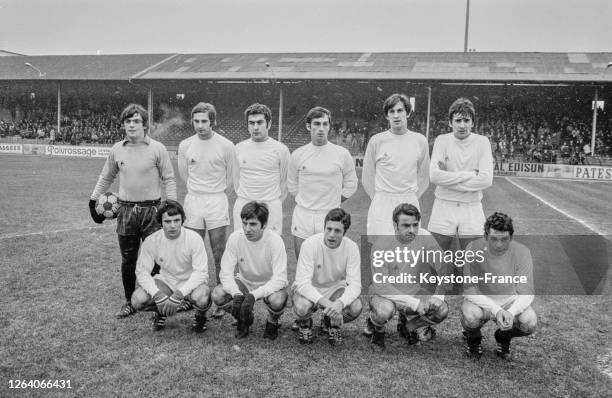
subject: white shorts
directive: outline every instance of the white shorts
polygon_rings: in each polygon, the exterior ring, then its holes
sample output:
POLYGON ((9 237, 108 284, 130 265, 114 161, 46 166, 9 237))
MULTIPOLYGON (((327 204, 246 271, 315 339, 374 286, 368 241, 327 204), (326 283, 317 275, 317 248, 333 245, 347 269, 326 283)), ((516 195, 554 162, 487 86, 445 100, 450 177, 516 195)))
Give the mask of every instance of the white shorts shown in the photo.
MULTIPOLYGON (((348 286, 347 285, 345 281, 339 281, 339 282, 335 284, 330 287, 324 288, 315 288, 323 297, 330 300, 334 293, 340 289, 344 289, 348 286)), ((294 283, 291 288, 292 295, 299 294, 296 289, 296 287, 295 283, 294 283)), ((346 303, 347 306, 351 304, 352 303, 346 303)))
POLYGON ((184 203, 184 210, 186 214, 186 218, 184 226, 189 228, 202 230, 203 229, 211 230, 217 228, 230 225, 228 198, 224 192, 213 194, 199 195, 188 193, 185 198, 184 203))
POLYGON ((404 203, 412 204, 420 210, 418 199, 414 193, 400 194, 392 194, 381 192, 376 192, 368 210, 367 223, 367 232, 368 236, 387 235, 387 236, 395 234, 392 217, 393 212, 398 205, 404 203))
MULTIPOLYGON (((268 223, 266 228, 274 231, 280 235, 282 234, 282 222, 283 220, 282 203, 280 199, 276 199, 269 201, 258 201, 266 204, 269 211, 268 223)), ((242 229, 242 221, 240 214, 243 206, 252 201, 237 196, 234 206, 233 213, 234 231, 238 231, 242 229)))
POLYGON ((390 301, 395 305, 395 310, 402 312, 409 315, 412 314, 417 314, 409 305, 410 300, 416 298, 422 300, 427 300, 429 296, 421 296, 399 295, 391 295, 377 294, 377 295, 390 301))
POLYGON ((306 239, 311 236, 324 231, 324 220, 329 211, 325 210, 309 210, 296 204, 293 212, 291 230, 292 235, 302 239, 306 239))
POLYGON ((479 236, 483 236, 485 218, 481 202, 469 203, 451 201, 435 198, 429 223, 427 230, 436 233, 448 236, 454 236, 457 234, 462 237, 479 236))

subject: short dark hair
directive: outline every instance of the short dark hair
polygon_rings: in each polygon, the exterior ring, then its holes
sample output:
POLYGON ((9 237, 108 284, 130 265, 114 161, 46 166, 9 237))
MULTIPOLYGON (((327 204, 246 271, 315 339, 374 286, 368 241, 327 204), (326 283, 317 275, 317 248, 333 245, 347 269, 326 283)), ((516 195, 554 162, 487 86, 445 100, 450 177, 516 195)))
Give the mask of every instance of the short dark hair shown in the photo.
POLYGON ((194 106, 191 112, 191 118, 193 119, 194 114, 199 113, 207 113, 212 127, 216 125, 216 111, 215 106, 209 103, 200 102, 194 106))
POLYGON ((324 116, 328 116, 329 121, 330 125, 332 121, 331 114, 331 113, 328 109, 318 106, 315 107, 309 110, 306 116, 306 124, 310 125, 313 119, 315 119, 320 118, 324 116))
POLYGON ((247 108, 244 113, 245 117, 248 123, 248 117, 252 115, 263 114, 265 118, 267 124, 271 123, 272 115, 272 113, 269 107, 265 105, 258 103, 254 103, 247 108))
POLYGON ((351 223, 351 218, 350 214, 345 211, 344 209, 340 208, 334 208, 328 212, 324 220, 324 226, 328 221, 341 222, 344 227, 344 233, 346 233, 350 227, 351 223))
POLYGON ((168 216, 172 216, 180 214, 182 222, 183 224, 185 220, 185 213, 183 208, 180 203, 169 199, 162 203, 162 204, 157 210, 156 216, 156 220, 160 226, 162 223, 162 216, 167 213, 168 216))
POLYGON ((143 127, 147 128, 148 124, 148 118, 149 118, 147 110, 141 105, 132 103, 125 107, 121 113, 120 121, 122 125, 126 120, 131 118, 138 113, 142 118, 143 122, 143 127))
POLYGON ((383 108, 384 115, 386 116, 389 110, 394 107, 397 103, 402 102, 406 111, 408 115, 412 112, 412 106, 409 99, 405 94, 401 94, 395 93, 390 96, 384 101, 383 108))
POLYGON ((260 222, 262 227, 267 224, 268 219, 269 215, 269 211, 267 205, 261 202, 251 201, 244 205, 241 211, 240 216, 242 220, 247 220, 252 218, 256 218, 260 222))
POLYGON ((417 207, 411 204, 406 203, 402 203, 393 210, 392 217, 394 223, 397 224, 399 220, 399 216, 402 214, 409 216, 414 216, 418 222, 421 220, 421 214, 417 207))
POLYGON ((467 98, 462 97, 457 99, 453 102, 449 108, 448 117, 451 122, 455 114, 471 116, 470 117, 474 123, 475 121, 475 109, 473 103, 467 98))
POLYGON ((491 229, 494 229, 498 231, 503 232, 508 231, 511 237, 513 235, 514 231, 512 218, 505 214, 500 212, 495 212, 487 218, 484 227, 484 235, 487 236, 489 235, 491 229))

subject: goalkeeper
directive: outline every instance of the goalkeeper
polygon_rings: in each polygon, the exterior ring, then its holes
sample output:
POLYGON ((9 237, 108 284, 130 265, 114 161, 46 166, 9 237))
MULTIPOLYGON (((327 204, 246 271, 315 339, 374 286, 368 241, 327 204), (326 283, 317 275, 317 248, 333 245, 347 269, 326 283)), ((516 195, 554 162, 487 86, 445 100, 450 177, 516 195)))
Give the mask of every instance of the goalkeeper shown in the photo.
POLYGON ((185 216, 184 210, 180 204, 174 201, 169 200, 160 207, 156 217, 163 228, 148 237, 143 243, 138 259, 136 269, 137 281, 139 285, 132 296, 131 301, 136 310, 155 310, 152 327, 155 332, 164 328, 167 317, 175 314, 184 301, 189 301, 196 310, 192 328, 197 332, 202 332, 206 330, 206 312, 210 306, 210 290, 208 286, 208 259, 204 244, 198 233, 183 227, 185 216), (152 278, 151 271, 156 264, 160 266, 160 273, 152 278))

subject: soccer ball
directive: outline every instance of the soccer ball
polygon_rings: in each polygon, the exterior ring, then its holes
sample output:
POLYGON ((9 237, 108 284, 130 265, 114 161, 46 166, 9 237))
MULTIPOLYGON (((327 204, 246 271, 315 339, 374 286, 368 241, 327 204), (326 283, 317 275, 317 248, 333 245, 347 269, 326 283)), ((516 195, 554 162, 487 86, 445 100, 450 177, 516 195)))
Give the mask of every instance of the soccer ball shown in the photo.
POLYGON ((117 217, 117 213, 120 206, 117 195, 111 192, 107 192, 99 196, 95 207, 96 211, 99 215, 103 215, 107 219, 112 219, 117 217))

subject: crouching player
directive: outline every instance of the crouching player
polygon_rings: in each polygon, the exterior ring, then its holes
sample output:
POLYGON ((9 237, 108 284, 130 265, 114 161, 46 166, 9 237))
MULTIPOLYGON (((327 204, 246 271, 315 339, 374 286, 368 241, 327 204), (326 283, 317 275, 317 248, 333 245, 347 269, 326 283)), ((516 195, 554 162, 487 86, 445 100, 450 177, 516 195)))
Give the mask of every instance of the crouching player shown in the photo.
POLYGON ((371 337, 371 346, 375 349, 384 349, 385 325, 394 315, 397 310, 399 314, 398 333, 407 340, 409 346, 420 341, 427 341, 435 337, 435 330, 432 326, 442 322, 448 315, 448 306, 444 299, 445 292, 449 287, 449 283, 435 283, 433 287, 430 283, 422 283, 420 275, 449 276, 452 271, 451 267, 443 262, 442 253, 436 241, 427 230, 420 228, 421 213, 413 204, 403 203, 394 208, 392 217, 395 233, 393 237, 379 236, 373 247, 373 259, 385 259, 383 264, 373 263, 373 282, 369 290, 371 295, 370 312, 364 334, 371 337), (390 262, 388 253, 402 253, 402 256, 394 257, 390 262), (402 277, 407 280, 395 286, 398 277, 402 277), (384 257, 378 258, 377 253, 386 253, 384 257))
POLYGON ((495 320, 498 326, 494 335, 497 345, 496 354, 505 359, 509 354, 511 338, 529 335, 535 331, 537 320, 536 313, 531 307, 534 297, 532 256, 528 248, 513 240, 513 223, 511 218, 505 214, 497 212, 487 218, 484 228, 484 238, 471 242, 467 247, 468 251, 484 253, 482 261, 470 261, 464 267, 464 277, 477 276, 482 279, 477 283, 464 285, 464 301, 461 308, 462 314, 461 321, 467 341, 467 355, 479 358, 482 354, 481 342, 482 337, 480 328, 489 320, 495 320))
POLYGON ((253 309, 256 300, 262 299, 267 306, 269 314, 263 337, 273 340, 278 336, 279 319, 283 312, 286 305, 288 296, 285 288, 287 284, 287 259, 285 247, 282 239, 277 233, 266 228, 269 215, 269 211, 265 204, 253 201, 245 204, 241 211, 242 230, 235 231, 229 236, 225 251, 222 257, 220 275, 221 284, 215 287, 212 294, 212 298, 216 305, 231 313, 238 320, 236 337, 241 338, 247 337, 254 318, 253 309), (235 267, 239 272, 234 274, 235 267))
POLYGON ((343 342, 340 327, 343 323, 352 321, 358 317, 362 310, 362 304, 359 298, 361 290, 360 254, 357 244, 345 236, 351 224, 351 216, 339 207, 329 211, 324 220, 324 231, 307 238, 302 245, 296 269, 296 279, 293 285, 293 296, 294 310, 299 328, 299 342, 304 343, 311 343, 313 338, 312 327, 312 314, 319 308, 323 308, 323 315, 324 329, 327 329, 329 343, 333 345, 339 345, 343 342))
POLYGON ((155 332, 164 328, 167 317, 175 314, 184 301, 189 301, 196 310, 195 317, 192 327, 197 332, 202 332, 206 330, 206 312, 210 306, 210 290, 208 286, 208 259, 204 244, 200 236, 194 231, 184 228, 185 213, 181 205, 174 201, 168 200, 159 209, 156 215, 158 223, 162 226, 162 230, 155 232, 144 241, 137 261, 136 275, 139 286, 132 295, 131 302, 136 310, 150 310, 155 311, 152 327, 155 332), (160 266, 160 272, 155 277, 151 277, 151 271, 156 264, 160 266))

